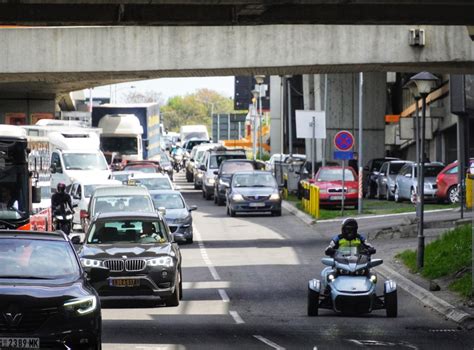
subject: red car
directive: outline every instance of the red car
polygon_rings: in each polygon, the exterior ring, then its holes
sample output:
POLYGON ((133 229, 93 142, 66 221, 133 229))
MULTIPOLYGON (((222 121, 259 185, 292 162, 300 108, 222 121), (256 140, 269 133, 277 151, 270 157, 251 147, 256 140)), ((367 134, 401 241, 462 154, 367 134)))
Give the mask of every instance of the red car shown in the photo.
MULTIPOLYGON (((451 204, 459 202, 458 193, 458 161, 454 161, 446 166, 437 176, 436 180, 437 186, 437 190, 436 194, 437 198, 441 201, 446 201, 451 204)), ((470 158, 470 166, 474 165, 474 158, 470 158)))
MULTIPOLYGON (((342 198, 343 192, 342 188, 343 166, 326 166, 320 168, 316 174, 314 182, 320 189, 320 206, 331 206, 340 207, 342 204, 342 198)), ((358 204, 358 183, 356 174, 351 167, 345 167, 344 176, 345 177, 344 206, 353 206, 357 208, 358 204)))
POLYGON ((132 171, 148 173, 158 173, 162 170, 160 166, 159 162, 147 160, 143 160, 145 161, 129 161, 123 169, 125 171, 132 171))

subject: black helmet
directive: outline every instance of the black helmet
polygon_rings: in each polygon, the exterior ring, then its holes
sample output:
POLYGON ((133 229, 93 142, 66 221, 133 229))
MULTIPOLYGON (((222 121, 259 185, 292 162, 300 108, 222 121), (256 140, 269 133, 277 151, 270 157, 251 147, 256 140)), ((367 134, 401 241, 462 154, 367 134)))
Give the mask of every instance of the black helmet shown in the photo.
POLYGON ((356 238, 357 233, 358 229, 358 225, 357 221, 353 218, 346 218, 342 223, 341 231, 343 238, 347 239, 348 240, 352 240, 356 238))
POLYGON ((57 187, 57 191, 60 193, 64 193, 66 188, 66 185, 64 183, 60 182, 61 183, 58 183, 57 187))

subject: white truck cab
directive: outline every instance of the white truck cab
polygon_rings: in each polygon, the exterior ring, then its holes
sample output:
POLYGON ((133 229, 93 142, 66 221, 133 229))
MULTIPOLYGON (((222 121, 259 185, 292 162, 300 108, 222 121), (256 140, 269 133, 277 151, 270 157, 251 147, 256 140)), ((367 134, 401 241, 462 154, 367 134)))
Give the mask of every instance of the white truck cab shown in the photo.
POLYGON ((99 149, 99 137, 94 133, 75 131, 64 131, 62 132, 50 132, 49 139, 51 158, 50 166, 51 176, 51 189, 53 193, 56 192, 57 184, 63 182, 66 186, 70 186, 74 181, 88 178, 101 179, 108 179, 111 173, 103 153, 99 149))

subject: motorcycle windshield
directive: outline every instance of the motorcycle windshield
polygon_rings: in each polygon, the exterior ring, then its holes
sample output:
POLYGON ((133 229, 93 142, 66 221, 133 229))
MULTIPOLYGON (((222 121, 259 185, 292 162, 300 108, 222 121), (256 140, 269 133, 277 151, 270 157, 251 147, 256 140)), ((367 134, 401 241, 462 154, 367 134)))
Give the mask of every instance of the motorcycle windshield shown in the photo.
POLYGON ((369 258, 367 255, 361 252, 360 246, 353 246, 351 247, 340 247, 337 251, 335 257, 335 261, 342 264, 355 264, 360 265, 368 263, 369 258))

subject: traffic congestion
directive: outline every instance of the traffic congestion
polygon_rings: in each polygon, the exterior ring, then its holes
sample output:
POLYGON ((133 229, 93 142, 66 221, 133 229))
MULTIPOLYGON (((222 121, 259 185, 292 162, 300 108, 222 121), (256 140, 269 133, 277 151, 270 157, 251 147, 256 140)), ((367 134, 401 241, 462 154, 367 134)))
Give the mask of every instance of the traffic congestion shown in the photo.
MULTIPOLYGON (((288 286, 289 290, 296 289, 299 302, 291 300, 285 303, 298 305, 290 314, 328 317, 321 309, 328 309, 338 315, 365 315, 372 312, 390 319, 399 316, 397 285, 393 280, 378 277, 373 268, 382 264, 382 259, 371 258, 377 251, 358 232, 357 220, 345 219, 326 250, 321 277, 306 265, 316 265, 316 257, 307 254, 310 247, 302 238, 316 246, 324 244, 321 236, 316 243, 307 229, 288 218, 282 218, 282 185, 277 181, 276 167, 290 159, 304 170, 307 163, 304 156, 280 156, 266 162, 248 158, 245 149, 226 147, 220 143, 212 143, 207 135, 200 135, 162 145, 155 155, 146 160, 105 158, 96 133, 71 128, 55 129, 48 134, 51 152, 49 168, 39 164, 44 154, 32 154, 27 147, 37 140, 28 137, 24 128, 2 125, 4 142, 9 142, 2 169, 2 229, 0 236, 1 306, 8 311, 0 320, 1 348, 12 349, 64 348, 69 349, 131 348, 120 334, 114 339, 114 320, 141 319, 143 308, 155 318, 168 320, 166 309, 177 308, 177 314, 189 314, 193 301, 200 298, 194 289, 199 284, 207 285, 233 279, 232 272, 219 272, 212 263, 204 245, 203 236, 210 232, 205 244, 212 248, 226 249, 227 254, 215 256, 223 266, 231 267, 275 264, 282 267, 267 273, 262 270, 254 270, 252 292, 259 284, 263 305, 246 307, 247 318, 258 318, 253 309, 272 314, 271 307, 282 308, 277 299, 287 292, 267 280, 282 274, 309 276, 304 283, 288 286), (197 248, 212 277, 211 281, 199 282, 205 271, 197 271, 197 248), (277 252, 271 249, 283 243, 287 238, 301 243, 277 252), (298 272, 298 261, 305 261, 305 268, 298 272), (256 254, 243 251, 256 248, 262 251, 256 254), (272 297, 266 286, 277 289, 272 297), (19 191, 8 193, 11 188, 19 187, 19 191), (35 206, 31 216, 27 206, 35 206), (232 274, 223 279, 219 273, 232 274)), ((416 176, 414 162, 388 158, 368 162, 365 192, 370 197, 414 200, 410 189, 416 176)), ((348 188, 345 205, 356 205, 357 185, 351 186, 356 177, 355 168, 332 165, 319 167, 311 181, 321 188, 321 206, 340 205, 341 190, 338 198, 331 198, 331 192, 337 192, 343 170, 348 188)), ((443 170, 442 164, 430 163, 425 166, 427 184, 433 188, 436 175, 454 172, 455 163, 443 170)), ((236 303, 259 302, 260 296, 239 290, 236 303)), ((238 311, 230 310, 229 314, 237 325, 245 323, 238 311)), ((217 289, 225 304, 231 302, 223 286, 217 289)), ((262 347, 245 338, 243 342, 254 348, 262 347)), ((206 313, 206 307, 193 306, 197 313, 206 313)), ((448 190, 442 193, 450 200, 456 196, 448 190)), ((402 305, 405 314, 420 312, 417 308, 408 312, 402 305)), ((388 321, 382 321, 376 328, 386 327, 388 321)), ((132 348, 156 348, 148 344, 132 348)), ((296 348, 309 346, 304 342, 297 344, 296 348)), ((425 191, 425 195, 435 197, 434 192, 425 191)), ((236 272, 242 284, 242 271, 236 272)))

